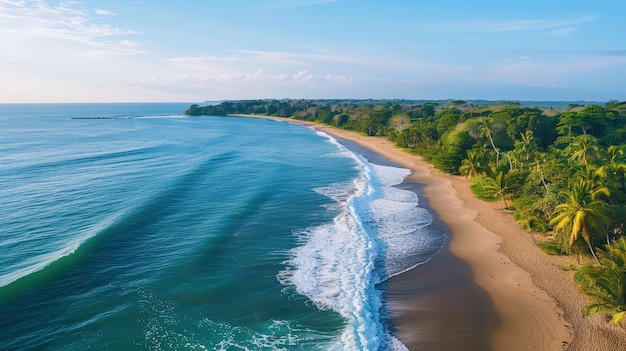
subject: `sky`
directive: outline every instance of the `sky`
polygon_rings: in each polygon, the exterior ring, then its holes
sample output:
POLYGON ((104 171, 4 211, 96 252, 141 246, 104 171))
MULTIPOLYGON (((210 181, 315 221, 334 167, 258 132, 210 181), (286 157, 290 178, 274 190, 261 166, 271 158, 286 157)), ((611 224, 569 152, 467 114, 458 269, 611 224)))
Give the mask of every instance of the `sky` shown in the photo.
POLYGON ((280 98, 309 99, 403 99, 432 100, 455 99, 474 100, 591 101, 626 100, 626 0, 506 0, 181 0, 118 0, 96 1, 0 0, 0 103, 63 102, 198 102, 218 100, 280 98))

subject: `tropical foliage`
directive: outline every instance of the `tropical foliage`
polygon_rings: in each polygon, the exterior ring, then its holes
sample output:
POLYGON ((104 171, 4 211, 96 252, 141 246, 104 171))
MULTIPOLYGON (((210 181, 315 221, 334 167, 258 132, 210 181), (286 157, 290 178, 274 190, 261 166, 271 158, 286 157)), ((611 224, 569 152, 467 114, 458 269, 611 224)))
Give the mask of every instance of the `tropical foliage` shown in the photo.
POLYGON ((570 248, 580 235, 589 247, 590 252, 599 264, 591 242, 591 235, 604 233, 609 220, 606 209, 607 203, 601 200, 600 196, 610 194, 608 188, 600 185, 597 185, 591 180, 580 178, 575 181, 569 189, 561 191, 565 198, 564 202, 556 206, 552 219, 549 223, 554 225, 555 233, 565 229, 568 233, 570 248))
POLYGON ((592 302, 585 310, 585 314, 589 316, 598 313, 602 313, 608 315, 615 324, 620 324, 625 319, 626 313, 626 238, 622 237, 609 245, 607 245, 605 250, 598 250, 598 254, 602 263, 601 267, 588 265, 582 268, 576 273, 575 278, 581 289, 581 292, 591 298, 592 302))

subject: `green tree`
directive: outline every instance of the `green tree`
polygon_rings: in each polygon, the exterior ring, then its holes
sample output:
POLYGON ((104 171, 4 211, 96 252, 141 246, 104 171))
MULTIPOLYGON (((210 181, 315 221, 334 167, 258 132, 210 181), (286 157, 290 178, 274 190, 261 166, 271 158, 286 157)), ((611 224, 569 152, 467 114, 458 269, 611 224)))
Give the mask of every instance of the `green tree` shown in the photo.
MULTIPOLYGON (((602 158, 604 159, 606 167, 607 181, 612 190, 616 191, 623 195, 626 190, 626 164, 624 161, 624 153, 623 146, 611 145, 606 150, 606 151, 602 158)), ((621 203, 621 198, 616 199, 621 203)))
POLYGON ((550 190, 549 190, 543 170, 543 167, 546 162, 546 154, 542 153, 537 153, 535 156, 534 160, 534 164, 533 171, 531 174, 536 174, 536 175, 539 179, 546 193, 549 193, 550 190))
POLYGON ((574 179, 581 179, 587 182, 591 183, 591 187, 597 188, 606 186, 606 182, 607 174, 606 167, 603 166, 599 167, 587 164, 584 165, 575 170, 574 179))
POLYGON ((197 104, 192 104, 188 110, 184 111, 185 116, 186 115, 189 115, 196 116, 201 114, 201 109, 199 105, 197 104))
POLYGON ((267 115, 270 116, 274 115, 279 111, 278 104, 276 103, 271 103, 271 105, 268 101, 268 106, 266 110, 267 111, 267 115))
POLYGON ((589 128, 583 133, 588 133, 593 135, 598 138, 604 135, 606 131, 611 125, 615 117, 614 113, 606 110, 602 107, 597 105, 589 105, 581 109, 578 114, 589 128))
POLYGON ((502 129, 502 126, 498 122, 491 118, 484 118, 480 126, 480 136, 487 138, 491 146, 496 154, 496 166, 499 165, 500 157, 501 155, 505 155, 508 159, 509 163, 509 169, 513 169, 512 162, 510 156, 506 153, 502 153, 498 147, 496 147, 494 139, 494 134, 498 129, 502 129))
POLYGON ((555 225, 554 229, 557 234, 560 231, 564 230, 569 232, 569 243, 570 249, 577 237, 582 236, 595 260, 599 262, 591 243, 592 235, 605 232, 605 227, 609 222, 606 203, 600 199, 601 195, 610 195, 609 190, 605 187, 594 187, 591 182, 580 179, 575 181, 570 189, 561 192, 566 201, 556 206, 550 224, 555 225))
POLYGON ((486 178, 486 182, 484 186, 485 195, 489 196, 500 197, 504 204, 504 208, 509 208, 506 197, 512 189, 512 187, 509 181, 510 180, 508 174, 502 171, 497 171, 494 175, 486 178))
POLYGON ((586 266, 582 268, 576 273, 575 278, 576 282, 580 285, 582 293, 588 296, 593 300, 592 304, 588 305, 585 310, 585 315, 590 316, 600 312, 612 318, 613 323, 619 325, 626 315, 626 238, 622 237, 604 248, 606 250, 598 250, 598 255, 603 266, 586 266))
POLYGON ((565 112, 559 117, 559 121, 557 125, 557 129, 560 135, 574 136, 575 135, 586 134, 588 129, 592 126, 584 120, 584 116, 579 114, 575 112, 565 112))
POLYGON ((338 127, 342 127, 343 126, 347 123, 349 119, 349 115, 345 114, 340 114, 336 119, 336 124, 338 127))
POLYGON ((439 169, 447 173, 454 174, 458 174, 459 169, 468 149, 470 149, 473 145, 473 138, 471 138, 468 132, 463 130, 454 130, 443 135, 439 142, 439 151, 437 155, 434 155, 433 160, 434 165, 439 169))
POLYGON ((484 175, 486 167, 485 160, 482 154, 475 150, 466 150, 467 158, 463 159, 463 160, 459 169, 459 173, 467 178, 478 177, 482 187, 482 181, 480 180, 480 176, 484 175))
POLYGON ((572 142, 573 152, 569 158, 570 161, 577 161, 583 165, 593 162, 598 159, 598 155, 599 151, 598 143, 596 138, 592 136, 587 134, 583 134, 575 138, 572 142))
POLYGON ((446 109, 441 111, 436 115, 437 131, 440 136, 447 132, 455 128, 459 120, 461 114, 460 111, 454 108, 449 108, 451 109, 446 109))

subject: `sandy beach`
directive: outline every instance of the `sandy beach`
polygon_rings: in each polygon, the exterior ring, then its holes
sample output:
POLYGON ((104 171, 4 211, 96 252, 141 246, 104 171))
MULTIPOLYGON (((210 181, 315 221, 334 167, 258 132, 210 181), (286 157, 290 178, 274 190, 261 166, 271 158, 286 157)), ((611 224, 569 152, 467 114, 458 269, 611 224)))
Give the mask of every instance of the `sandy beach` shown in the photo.
POLYGON ((580 295, 572 278, 574 272, 563 268, 575 261, 567 257, 549 256, 536 247, 529 233, 521 228, 499 202, 490 203, 476 199, 470 190, 468 181, 462 177, 443 174, 417 156, 402 151, 384 138, 363 136, 356 133, 321 125, 313 125, 317 129, 342 139, 350 140, 412 171, 409 179, 421 185, 421 196, 436 218, 448 230, 449 244, 430 262, 389 280, 386 289, 387 308, 396 334, 410 350, 483 350, 506 351, 541 350, 574 350, 615 351, 626 350, 626 334, 622 328, 614 326, 603 316, 584 318, 582 311, 589 301, 580 295))

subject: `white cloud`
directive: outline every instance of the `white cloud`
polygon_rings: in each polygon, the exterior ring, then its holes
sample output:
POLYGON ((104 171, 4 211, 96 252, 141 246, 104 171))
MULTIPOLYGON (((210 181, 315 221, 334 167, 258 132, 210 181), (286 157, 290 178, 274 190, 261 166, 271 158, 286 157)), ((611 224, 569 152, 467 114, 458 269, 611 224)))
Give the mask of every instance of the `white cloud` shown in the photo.
MULTIPOLYGON (((93 52, 109 55, 126 55, 144 52, 139 49, 139 44, 131 46, 127 45, 128 41, 120 40, 115 38, 141 35, 137 31, 115 27, 105 24, 98 24, 94 22, 90 11, 84 9, 79 2, 71 1, 62 1, 55 4, 50 4, 46 1, 24 0, 20 1, 0 0, 0 33, 18 33, 22 36, 37 39, 53 38, 75 43, 92 48, 82 52, 93 57, 93 52)), ((93 12, 100 16, 112 16, 116 14, 106 10, 98 9, 93 12)))
POLYGON ((293 80, 296 81, 300 81, 311 80, 315 77, 307 71, 305 70, 301 70, 303 71, 300 71, 294 75, 293 76, 293 80))
POLYGON ((113 12, 107 10, 101 9, 97 9, 93 11, 98 15, 103 16, 117 16, 117 14, 113 12))

